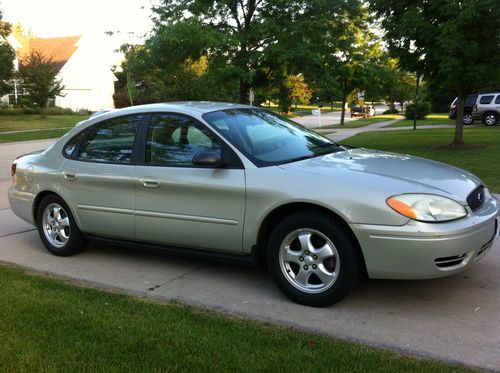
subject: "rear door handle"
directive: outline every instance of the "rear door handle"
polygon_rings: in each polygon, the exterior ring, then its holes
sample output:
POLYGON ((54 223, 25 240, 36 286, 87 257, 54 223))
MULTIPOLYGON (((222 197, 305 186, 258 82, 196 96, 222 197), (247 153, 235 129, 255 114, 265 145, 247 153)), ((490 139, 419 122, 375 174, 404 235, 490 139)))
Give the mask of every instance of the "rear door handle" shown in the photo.
POLYGON ((158 179, 146 178, 144 178, 139 179, 139 180, 142 185, 147 188, 156 188, 160 186, 160 182, 158 179))
POLYGON ((73 173, 65 172, 64 173, 64 178, 69 181, 73 181, 77 179, 77 175, 73 173))

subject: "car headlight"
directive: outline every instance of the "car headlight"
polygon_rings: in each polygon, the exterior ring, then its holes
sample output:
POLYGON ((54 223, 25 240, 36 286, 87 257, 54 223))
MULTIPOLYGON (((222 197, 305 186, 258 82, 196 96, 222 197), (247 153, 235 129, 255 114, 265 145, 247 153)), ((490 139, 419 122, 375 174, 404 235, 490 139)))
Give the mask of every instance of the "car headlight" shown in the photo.
POLYGON ((401 194, 389 198, 385 201, 392 209, 406 217, 414 220, 426 222, 443 222, 458 219, 467 215, 467 212, 463 206, 456 202, 448 198, 436 195, 426 194, 401 194))

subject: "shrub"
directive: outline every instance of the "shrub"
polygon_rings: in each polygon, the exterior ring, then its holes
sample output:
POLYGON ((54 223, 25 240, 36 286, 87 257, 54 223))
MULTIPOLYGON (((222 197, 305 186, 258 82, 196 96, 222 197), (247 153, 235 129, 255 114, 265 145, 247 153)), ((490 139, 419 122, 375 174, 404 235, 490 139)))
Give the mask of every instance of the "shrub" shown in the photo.
POLYGON ((399 114, 399 110, 394 106, 396 105, 391 105, 388 110, 384 111, 383 114, 399 114))
MULTIPOLYGON (((423 119, 431 113, 431 105, 428 101, 423 101, 418 104, 417 113, 417 119, 423 119)), ((407 119, 414 119, 414 113, 415 105, 416 104, 412 103, 407 105, 405 111, 405 115, 407 119)))
MULTIPOLYGON (((0 114, 5 115, 11 115, 34 114, 39 114, 39 110, 35 108, 30 107, 18 106, 6 106, 2 105, 0 108, 0 114)), ((75 114, 75 112, 69 108, 53 107, 46 107, 45 110, 45 115, 62 115, 75 114)), ((83 114, 89 114, 86 110, 83 114)))

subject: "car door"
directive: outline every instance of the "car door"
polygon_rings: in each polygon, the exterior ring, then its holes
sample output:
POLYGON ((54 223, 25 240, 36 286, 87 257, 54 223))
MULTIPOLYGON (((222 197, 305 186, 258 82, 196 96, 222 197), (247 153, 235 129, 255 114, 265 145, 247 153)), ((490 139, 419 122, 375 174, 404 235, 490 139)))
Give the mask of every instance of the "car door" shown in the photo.
POLYGON ((241 252, 243 225, 245 206, 245 173, 240 161, 234 153, 204 125, 193 118, 180 114, 163 113, 151 115, 146 137, 144 153, 144 165, 137 168, 138 180, 136 195, 135 228, 138 239, 149 242, 228 252, 241 252), (216 151, 223 159, 226 165, 214 168, 195 166, 192 161, 194 155, 205 150, 216 151))
POLYGON ((70 141, 64 149, 66 159, 62 166, 62 178, 61 183, 65 196, 65 200, 70 202, 79 220, 82 231, 95 235, 128 239, 135 239, 134 222, 134 212, 136 179, 133 163, 133 149, 136 135, 144 115, 129 115, 106 120, 97 124, 78 136, 83 136, 82 140, 74 142, 70 141))

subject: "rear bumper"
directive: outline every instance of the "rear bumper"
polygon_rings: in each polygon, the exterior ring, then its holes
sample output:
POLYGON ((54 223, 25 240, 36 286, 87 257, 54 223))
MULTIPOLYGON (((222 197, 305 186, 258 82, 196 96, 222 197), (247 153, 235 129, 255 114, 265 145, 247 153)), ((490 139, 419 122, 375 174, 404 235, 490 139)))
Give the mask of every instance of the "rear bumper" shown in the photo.
POLYGON ((428 279, 448 276, 462 271, 485 256, 492 246, 495 238, 498 234, 499 221, 497 204, 493 199, 481 209, 481 213, 454 222, 431 224, 412 221, 401 227, 353 224, 351 226, 361 246, 369 277, 373 278, 396 279, 428 279))

